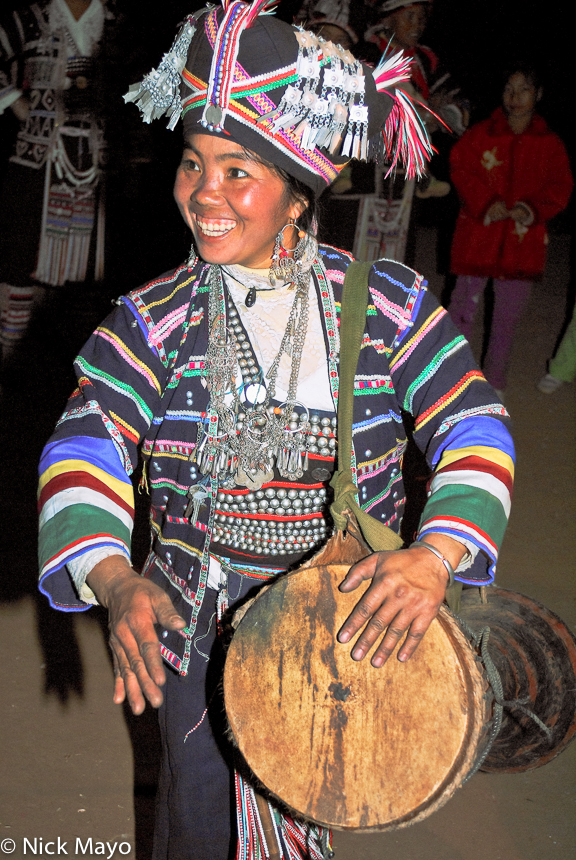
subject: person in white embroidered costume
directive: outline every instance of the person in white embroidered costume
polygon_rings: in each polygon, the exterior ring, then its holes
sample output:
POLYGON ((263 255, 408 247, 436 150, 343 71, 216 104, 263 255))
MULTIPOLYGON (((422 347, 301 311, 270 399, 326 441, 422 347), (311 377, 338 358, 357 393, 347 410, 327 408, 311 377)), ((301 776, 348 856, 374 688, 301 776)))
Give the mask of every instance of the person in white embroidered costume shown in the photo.
POLYGON ((0 114, 10 109, 21 123, 1 193, 0 228, 0 344, 5 358, 15 347, 27 330, 34 303, 43 301, 47 289, 103 277, 104 257, 104 212, 97 191, 101 176, 101 162, 104 144, 103 127, 98 106, 100 98, 98 60, 108 15, 102 0, 53 0, 31 5, 0 17, 0 114), (94 260, 89 270, 89 256, 94 260))

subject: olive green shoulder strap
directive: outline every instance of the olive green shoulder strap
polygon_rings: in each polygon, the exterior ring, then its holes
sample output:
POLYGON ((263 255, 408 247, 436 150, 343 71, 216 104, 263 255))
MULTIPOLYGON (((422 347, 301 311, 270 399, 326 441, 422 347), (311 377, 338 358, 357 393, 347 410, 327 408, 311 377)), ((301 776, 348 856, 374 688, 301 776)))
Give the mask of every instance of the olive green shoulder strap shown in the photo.
POLYGON ((351 468, 354 382, 366 321, 366 311, 369 297, 368 277, 373 262, 357 262, 349 264, 344 281, 341 314, 338 413, 338 470, 330 481, 334 491, 334 500, 331 506, 331 512, 336 528, 342 531, 346 530, 347 520, 341 513, 347 509, 353 511, 365 539, 373 551, 398 549, 404 542, 393 530, 379 522, 360 508, 357 501, 358 488, 353 480, 351 468))

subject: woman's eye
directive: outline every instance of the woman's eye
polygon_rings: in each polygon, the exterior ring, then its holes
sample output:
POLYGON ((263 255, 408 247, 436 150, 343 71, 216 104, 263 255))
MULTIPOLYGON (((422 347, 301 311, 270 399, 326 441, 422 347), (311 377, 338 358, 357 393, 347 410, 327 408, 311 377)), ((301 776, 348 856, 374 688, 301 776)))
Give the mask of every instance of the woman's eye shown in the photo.
POLYGON ((199 170, 199 165, 195 160, 188 158, 184 158, 181 163, 184 168, 190 171, 195 171, 199 170))
POLYGON ((247 178, 249 175, 246 170, 238 167, 231 167, 230 170, 230 176, 233 178, 247 178))

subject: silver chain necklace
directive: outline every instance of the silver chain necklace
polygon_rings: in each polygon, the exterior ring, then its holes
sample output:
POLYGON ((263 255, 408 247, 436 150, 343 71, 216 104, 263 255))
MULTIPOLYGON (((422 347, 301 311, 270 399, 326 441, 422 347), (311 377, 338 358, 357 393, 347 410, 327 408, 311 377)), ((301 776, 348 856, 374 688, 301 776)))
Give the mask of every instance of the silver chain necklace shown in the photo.
POLYGON ((250 404, 242 404, 235 378, 237 342, 234 330, 228 323, 225 289, 220 267, 215 265, 209 272, 209 338, 203 380, 210 393, 210 401, 205 425, 199 424, 195 458, 202 474, 215 476, 225 486, 244 486, 254 491, 273 479, 275 464, 283 479, 297 480, 308 467, 307 449, 310 425, 307 407, 296 423, 292 419, 296 399, 299 372, 308 323, 310 274, 308 269, 296 281, 294 298, 279 350, 266 375, 268 383, 263 400, 250 404), (279 407, 270 406, 270 402, 274 397, 280 360, 284 352, 291 356, 291 371, 286 401, 279 407))

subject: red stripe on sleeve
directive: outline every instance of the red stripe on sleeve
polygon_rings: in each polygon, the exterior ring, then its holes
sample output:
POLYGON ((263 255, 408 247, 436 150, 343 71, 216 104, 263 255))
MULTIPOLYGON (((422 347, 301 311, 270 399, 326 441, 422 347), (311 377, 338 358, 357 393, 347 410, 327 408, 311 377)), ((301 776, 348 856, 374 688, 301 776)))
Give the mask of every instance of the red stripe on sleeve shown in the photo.
POLYGON ((470 456, 451 463, 442 468, 438 469, 435 473, 436 475, 448 472, 468 470, 487 473, 492 475, 503 483, 506 487, 511 496, 513 488, 513 480, 509 471, 504 467, 484 458, 476 456, 470 456))
POLYGON ((132 516, 134 515, 134 507, 125 501, 103 482, 94 476, 87 472, 81 471, 71 471, 56 476, 47 483, 42 490, 38 502, 38 510, 40 511, 46 502, 53 496, 62 491, 78 487, 85 487, 93 490, 99 493, 120 507, 132 516))

